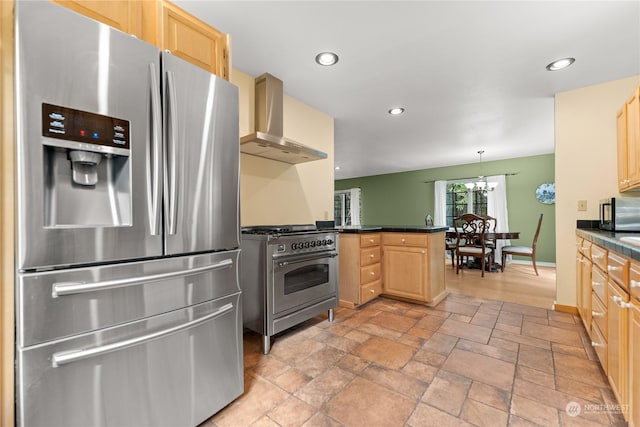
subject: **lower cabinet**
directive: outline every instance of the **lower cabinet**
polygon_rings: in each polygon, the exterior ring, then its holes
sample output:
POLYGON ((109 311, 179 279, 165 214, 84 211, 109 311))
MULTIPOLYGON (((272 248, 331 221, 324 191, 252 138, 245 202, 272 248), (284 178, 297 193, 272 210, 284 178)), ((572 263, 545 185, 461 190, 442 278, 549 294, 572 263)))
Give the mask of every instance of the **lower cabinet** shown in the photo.
POLYGON ((383 294, 391 296, 434 305, 438 304, 446 295, 444 276, 445 260, 444 256, 445 246, 445 240, 442 233, 425 234, 415 233, 395 233, 382 233, 383 285, 383 294))
POLYGON ((628 353, 627 349, 628 323, 627 317, 628 313, 628 305, 629 297, 627 293, 609 279, 609 294, 607 315, 608 363, 607 375, 613 391, 618 401, 623 407, 623 412, 628 401, 627 385, 628 371, 628 353))
POLYGON ((365 303, 380 295, 382 291, 381 274, 381 264, 380 233, 365 233, 359 234, 341 233, 339 240, 340 263, 339 270, 339 305, 352 308, 365 303))
POLYGON ((630 427, 640 427, 640 300, 632 300, 630 305, 629 318, 629 334, 628 349, 629 373, 628 377, 629 381, 629 385, 628 389, 629 415, 628 421, 630 427))

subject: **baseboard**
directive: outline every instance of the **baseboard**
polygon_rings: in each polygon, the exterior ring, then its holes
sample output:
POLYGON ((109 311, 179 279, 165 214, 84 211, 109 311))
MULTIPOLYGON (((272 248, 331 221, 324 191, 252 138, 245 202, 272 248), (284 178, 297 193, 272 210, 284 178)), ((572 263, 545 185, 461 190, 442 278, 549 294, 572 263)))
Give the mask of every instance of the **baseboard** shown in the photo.
POLYGON ((572 314, 576 315, 579 314, 577 307, 564 305, 554 304, 554 310, 558 312, 560 312, 572 314))
MULTIPOLYGON (((512 260, 507 264, 515 264, 532 265, 532 262, 529 260, 512 260)), ((556 263, 545 262, 541 262, 537 261, 536 264, 537 266, 550 267, 556 267, 556 263)))

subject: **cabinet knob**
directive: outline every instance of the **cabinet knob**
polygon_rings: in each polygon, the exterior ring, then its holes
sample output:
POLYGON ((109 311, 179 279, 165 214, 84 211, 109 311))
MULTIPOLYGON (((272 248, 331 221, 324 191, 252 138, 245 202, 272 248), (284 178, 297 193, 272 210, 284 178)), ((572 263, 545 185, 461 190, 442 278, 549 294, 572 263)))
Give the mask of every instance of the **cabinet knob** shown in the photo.
POLYGON ((640 287, 640 282, 633 280, 631 280, 630 283, 631 288, 636 288, 640 287))
POLYGON ((374 258, 374 254, 370 254, 370 258, 373 259, 374 258))
POLYGON ((593 318, 594 317, 601 317, 605 314, 599 312, 593 311, 591 313, 593 318))
POLYGON ((374 243, 374 239, 370 239, 370 243, 374 243))
POLYGON ((603 346, 603 345, 594 341, 591 342, 592 347, 599 347, 603 346))
POLYGON ((401 240, 402 243, 405 243, 405 239, 403 237, 401 240))
POLYGON ((370 293, 373 293, 371 294, 375 293, 375 290, 374 289, 370 289, 370 293))
POLYGON ((617 266, 609 266, 607 267, 608 271, 616 271, 621 270, 621 267, 617 266))
POLYGON ((375 276, 375 272, 371 271, 373 272, 370 272, 371 277, 372 276, 375 276))

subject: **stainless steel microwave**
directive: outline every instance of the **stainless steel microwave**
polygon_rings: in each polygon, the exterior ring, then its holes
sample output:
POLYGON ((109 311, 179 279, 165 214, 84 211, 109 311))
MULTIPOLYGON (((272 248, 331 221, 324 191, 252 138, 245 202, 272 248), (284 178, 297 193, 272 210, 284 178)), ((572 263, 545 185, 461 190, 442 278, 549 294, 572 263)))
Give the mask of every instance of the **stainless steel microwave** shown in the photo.
POLYGON ((640 232, 640 198, 632 197, 624 198, 611 198, 600 200, 600 209, 599 228, 605 230, 620 232, 640 232))

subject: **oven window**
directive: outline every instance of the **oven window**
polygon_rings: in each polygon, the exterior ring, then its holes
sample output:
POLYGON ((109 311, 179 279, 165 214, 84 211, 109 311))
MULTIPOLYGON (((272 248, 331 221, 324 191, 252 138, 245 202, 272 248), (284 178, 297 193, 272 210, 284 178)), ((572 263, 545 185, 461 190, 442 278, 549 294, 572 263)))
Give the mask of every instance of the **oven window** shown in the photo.
POLYGON ((284 294, 287 295, 320 285, 324 284, 329 282, 329 264, 314 264, 299 268, 287 273, 284 276, 284 294))

